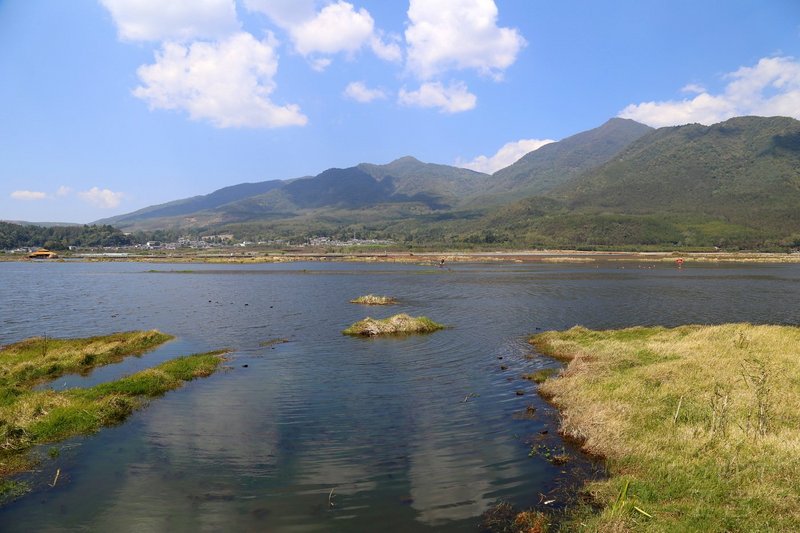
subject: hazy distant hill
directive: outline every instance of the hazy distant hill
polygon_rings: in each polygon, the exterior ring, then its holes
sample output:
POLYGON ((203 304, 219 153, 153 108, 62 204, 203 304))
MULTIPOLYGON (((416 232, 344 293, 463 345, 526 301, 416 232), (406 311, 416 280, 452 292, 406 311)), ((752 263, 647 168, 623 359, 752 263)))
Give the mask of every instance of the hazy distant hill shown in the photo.
POLYGON ((109 224, 121 227, 125 227, 143 220, 185 215, 216 208, 235 201, 261 194, 282 186, 284 182, 277 180, 254 183, 244 183, 223 188, 206 195, 201 195, 141 209, 131 213, 97 221, 98 224, 109 224))
POLYGON ((209 194, 150 207, 128 214, 98 221, 129 229, 152 229, 180 226, 188 227, 209 226, 306 215, 309 210, 356 210, 391 204, 414 204, 425 210, 447 209, 458 203, 463 197, 485 186, 488 175, 462 168, 423 163, 411 157, 405 157, 384 165, 364 164, 344 169, 329 169, 315 176, 283 181, 279 180, 256 183, 247 183, 224 188, 209 194))

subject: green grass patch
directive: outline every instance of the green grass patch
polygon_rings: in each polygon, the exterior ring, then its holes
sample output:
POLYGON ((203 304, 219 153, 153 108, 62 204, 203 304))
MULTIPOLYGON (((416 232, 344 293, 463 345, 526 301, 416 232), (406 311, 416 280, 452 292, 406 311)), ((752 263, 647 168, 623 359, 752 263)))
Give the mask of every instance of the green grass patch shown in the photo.
POLYGON ((414 317, 401 313, 385 319, 373 319, 369 317, 355 323, 348 328, 343 330, 343 334, 355 336, 373 336, 399 334, 422 333, 429 333, 446 328, 441 324, 437 323, 424 316, 414 317))
POLYGON ((14 399, 22 389, 72 373, 86 374, 96 367, 121 361, 124 357, 132 355, 141 355, 174 338, 157 330, 114 333, 110 335, 85 338, 62 339, 46 337, 35 337, 0 348, 0 405, 6 404, 14 399))
POLYGON ((34 385, 44 379, 38 368, 59 364, 59 376, 69 369, 89 370, 94 367, 82 361, 88 353, 94 366, 121 360, 127 348, 133 355, 172 337, 158 332, 132 332, 88 339, 49 339, 47 353, 43 356, 39 351, 45 339, 30 339, 3 349, 0 355, 5 372, 0 390, 3 400, 0 406, 0 477, 12 475, 31 467, 32 460, 27 453, 33 446, 56 442, 77 435, 94 433, 103 427, 122 422, 134 411, 144 406, 147 401, 179 387, 185 382, 212 374, 223 360, 224 350, 180 357, 114 381, 87 388, 79 388, 58 392, 51 390, 33 390, 34 385), (20 364, 29 370, 25 372, 18 372, 20 364))
POLYGON ((605 458, 610 478, 587 484, 586 492, 602 510, 591 513, 588 507, 575 509, 565 529, 596 531, 788 531, 800 530, 800 493, 796 488, 800 473, 800 409, 800 327, 728 324, 716 326, 683 326, 670 329, 662 327, 593 331, 578 327, 562 332, 547 332, 530 338, 542 352, 570 362, 557 378, 544 381, 539 390, 561 410, 562 434, 581 441, 585 450, 605 458))

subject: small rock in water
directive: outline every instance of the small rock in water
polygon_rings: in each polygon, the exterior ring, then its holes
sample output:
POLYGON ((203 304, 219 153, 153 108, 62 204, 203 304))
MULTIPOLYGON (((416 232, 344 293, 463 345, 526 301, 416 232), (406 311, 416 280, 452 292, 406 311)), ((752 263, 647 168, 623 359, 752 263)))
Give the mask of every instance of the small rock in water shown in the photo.
POLYGON ((242 367, 244 368, 248 368, 249 365, 247 364, 243 364, 242 367))
POLYGON ((501 365, 500 368, 502 370, 507 370, 508 368, 509 367, 505 365, 501 365))
POLYGON ((515 394, 518 396, 520 396, 524 395, 524 391, 520 390, 517 390, 515 394))

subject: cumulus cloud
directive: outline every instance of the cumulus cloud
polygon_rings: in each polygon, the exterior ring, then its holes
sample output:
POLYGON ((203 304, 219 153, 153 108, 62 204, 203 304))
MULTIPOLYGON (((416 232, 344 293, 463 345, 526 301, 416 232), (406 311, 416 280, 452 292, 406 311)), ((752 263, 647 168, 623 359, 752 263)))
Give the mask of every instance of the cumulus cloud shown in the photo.
POLYGON ((278 106, 269 99, 275 88, 274 78, 278 65, 278 57, 275 51, 277 43, 270 34, 261 42, 248 33, 240 32, 218 42, 197 42, 187 45, 170 42, 164 44, 160 52, 156 52, 156 63, 139 67, 137 73, 142 83, 132 94, 148 102, 151 108, 186 110, 194 120, 208 120, 217 127, 274 127, 304 125, 308 119, 295 104, 278 106))
POLYGON ((512 164, 525 155, 555 141, 550 139, 521 139, 521 140, 510 142, 501 147, 493 156, 480 155, 471 161, 467 162, 457 161, 456 166, 462 167, 489 174, 493 173, 512 164))
POLYGON ((352 82, 347 85, 344 91, 345 96, 353 100, 363 103, 368 103, 377 99, 385 99, 387 96, 385 92, 381 89, 372 89, 368 87, 362 82, 356 81, 357 82, 352 82))
POLYGON ((770 116, 780 115, 800 119, 800 64, 791 57, 775 57, 762 59, 753 67, 743 67, 725 76, 728 82, 721 94, 711 94, 705 90, 693 98, 678 100, 631 104, 620 112, 620 117, 633 119, 654 127, 677 125, 696 122, 708 125, 722 121, 735 116, 747 115, 770 116))
POLYGON ((417 91, 400 90, 398 100, 401 104, 414 107, 436 108, 445 113, 456 113, 473 109, 476 105, 477 97, 471 93, 463 82, 455 82, 446 87, 440 82, 423 83, 417 91))
POLYGON ((124 194, 120 192, 115 192, 108 189, 101 189, 97 187, 94 187, 86 191, 79 192, 78 195, 81 199, 97 207, 104 208, 113 208, 118 206, 124 196, 124 194))
POLYGON ((187 40, 199 38, 218 38, 237 31, 240 27, 236 12, 234 0, 171 0, 167 2, 160 0, 100 0, 102 4, 110 13, 117 27, 120 39, 128 41, 144 41, 187 40))
POLYGON ((516 29, 497 27, 498 10, 493 0, 439 0, 435 2, 428 0, 411 0, 408 12, 409 23, 404 35, 408 44, 407 59, 407 68, 421 79, 426 80, 448 70, 474 69, 480 73, 499 79, 505 69, 515 62, 517 55, 526 42, 516 29))
POLYGON ((688 84, 681 88, 681 92, 686 93, 701 94, 706 92, 706 88, 701 85, 697 84, 688 84))
POLYGON ((353 53, 364 45, 373 34, 374 26, 374 21, 366 9, 355 10, 352 4, 341 1, 326 6, 313 18, 291 28, 291 34, 296 49, 300 54, 307 56, 314 53, 329 54, 334 54, 341 52, 353 53))
POLYGON ((288 32, 295 50, 308 59, 314 70, 323 70, 332 62, 327 56, 343 53, 351 56, 367 46, 380 58, 389 61, 399 61, 402 57, 402 52, 398 44, 391 40, 384 40, 382 32, 376 30, 374 20, 365 8, 356 9, 353 4, 342 0, 326 5, 319 12, 315 11, 313 1, 303 0, 296 3, 290 0, 244 0, 247 9, 265 14, 279 26, 288 32))
POLYGON ((43 192, 38 191, 22 190, 17 190, 9 194, 12 199, 26 201, 35 201, 42 200, 47 198, 47 194, 43 192))
POLYGON ((71 187, 65 186, 61 186, 56 190, 56 195, 60 197, 68 196, 72 191, 71 187))

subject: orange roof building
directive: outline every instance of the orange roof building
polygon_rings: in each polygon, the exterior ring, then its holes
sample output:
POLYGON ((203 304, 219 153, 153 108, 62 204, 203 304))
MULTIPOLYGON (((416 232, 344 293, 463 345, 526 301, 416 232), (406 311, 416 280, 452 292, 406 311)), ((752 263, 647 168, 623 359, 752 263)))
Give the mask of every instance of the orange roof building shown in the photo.
POLYGON ((44 248, 42 248, 28 255, 28 257, 32 259, 53 259, 58 258, 58 254, 44 248))

